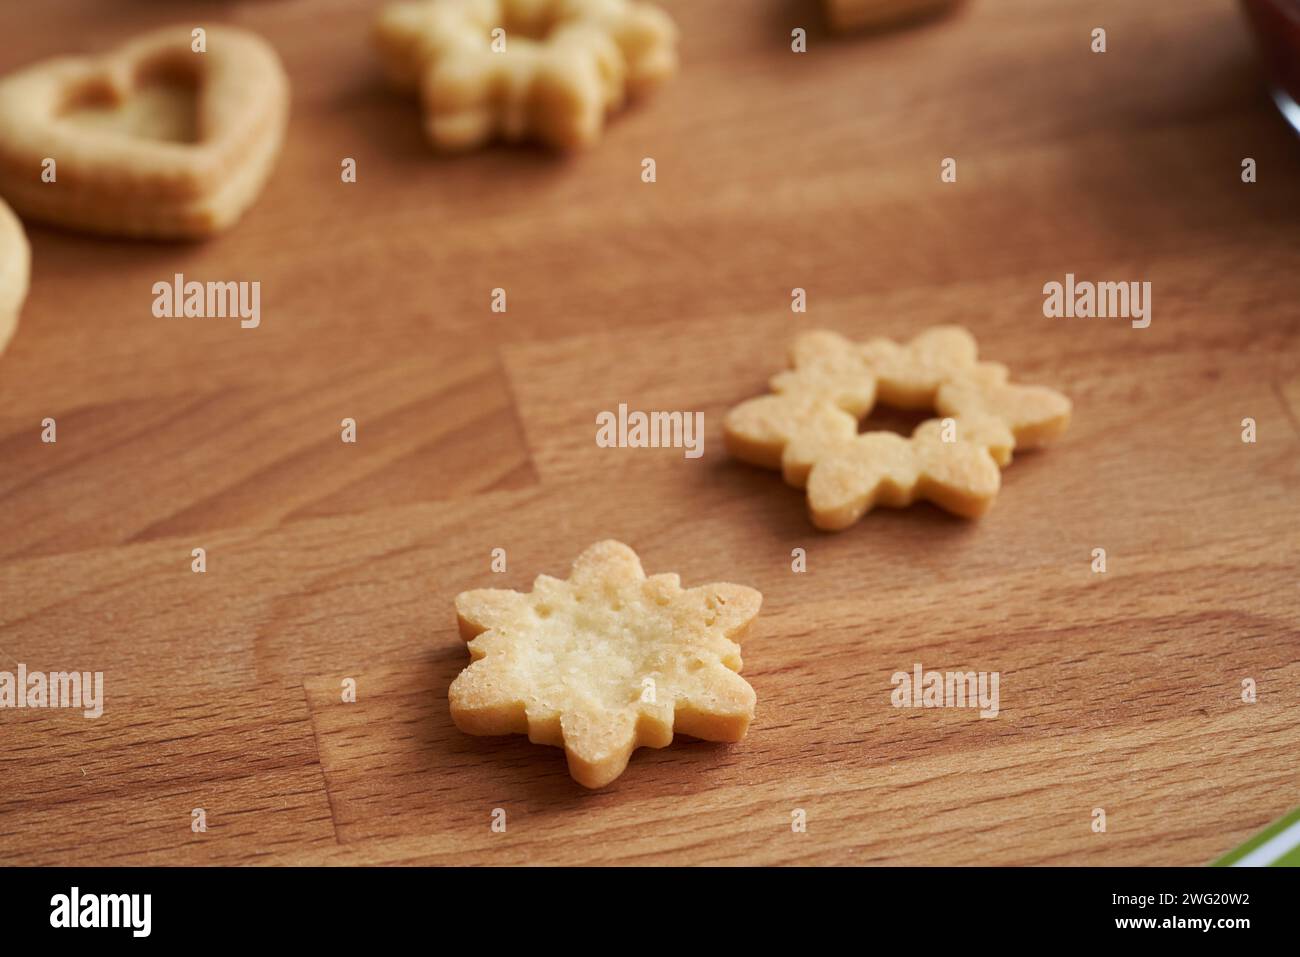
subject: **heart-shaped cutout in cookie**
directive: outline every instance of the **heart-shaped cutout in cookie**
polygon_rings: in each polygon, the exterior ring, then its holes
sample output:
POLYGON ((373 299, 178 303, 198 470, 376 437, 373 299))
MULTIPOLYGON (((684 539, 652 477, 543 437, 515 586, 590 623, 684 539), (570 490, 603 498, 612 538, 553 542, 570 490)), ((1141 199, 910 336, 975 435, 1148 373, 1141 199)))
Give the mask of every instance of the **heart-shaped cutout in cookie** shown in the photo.
POLYGON ((30 249, 20 222, 5 203, 0 202, 0 353, 4 350, 16 329, 20 310, 28 289, 30 266, 30 249))
POLYGON ((123 91, 106 82, 91 83, 71 94, 65 103, 61 115, 62 120, 96 134, 113 133, 139 139, 188 144, 198 143, 198 91, 192 75, 168 76, 164 74, 155 78, 142 78, 133 90, 123 91))
POLYGON ((22 215, 70 227, 111 234, 159 238, 197 238, 230 226, 256 198, 278 154, 288 113, 288 82, 275 52, 257 36, 231 27, 208 28, 200 51, 188 25, 150 32, 103 56, 58 58, 37 64, 0 80, 0 191, 22 215))

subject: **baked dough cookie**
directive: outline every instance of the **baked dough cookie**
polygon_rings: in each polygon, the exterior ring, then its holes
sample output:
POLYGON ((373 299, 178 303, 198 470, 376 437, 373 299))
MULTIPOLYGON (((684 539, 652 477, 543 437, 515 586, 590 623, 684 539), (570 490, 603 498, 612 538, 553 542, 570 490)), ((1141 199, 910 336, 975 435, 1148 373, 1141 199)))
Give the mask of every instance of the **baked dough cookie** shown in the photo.
POLYGON ((512 142, 533 138, 559 150, 587 146, 599 136, 607 113, 621 106, 629 95, 637 96, 659 85, 676 71, 676 26, 663 10, 641 0, 413 0, 389 5, 379 14, 374 37, 390 80, 399 89, 421 93, 427 137, 437 149, 449 151, 472 149, 497 138, 512 142))
POLYGON ((991 507, 1000 488, 1000 468, 1010 464, 1014 449, 1038 447, 1058 437, 1067 428, 1073 407, 1066 397, 1045 387, 1011 384, 1005 366, 979 360, 975 340, 963 327, 941 326, 926 330, 904 345, 881 338, 858 344, 826 331, 807 332, 796 339, 790 354, 792 369, 771 379, 772 394, 745 401, 729 411, 723 425, 728 452, 741 460, 767 468, 780 469, 789 485, 807 488, 810 515, 817 528, 843 530, 876 505, 903 507, 923 498, 962 517, 979 517, 991 507), (946 418, 923 421, 909 437, 878 431, 859 434, 858 425, 877 401, 905 409, 932 408, 946 418))
POLYGON ((620 776, 637 746, 665 747, 672 741, 674 730, 704 740, 734 742, 743 738, 755 711, 755 691, 738 673, 742 666, 738 640, 759 612, 761 593, 741 585, 718 583, 683 589, 676 574, 646 576, 633 549, 609 539, 589 547, 577 558, 567 581, 538 575, 529 594, 495 588, 465 592, 455 598, 460 628, 473 660, 449 688, 450 712, 458 729, 473 735, 527 734, 532 742, 564 747, 572 777, 587 788, 601 788, 620 776))
POLYGON ((6 204, 0 201, 0 354, 4 350, 16 329, 21 308, 28 289, 30 269, 30 248, 21 224, 6 204))
POLYGON ((866 432, 826 452, 809 472, 807 483, 809 509, 817 526, 825 530, 841 530, 850 526, 874 506, 905 507, 923 498, 956 515, 976 519, 988 510, 1000 488, 1000 459, 1009 460, 1014 443, 1010 430, 1001 421, 984 415, 955 421, 953 440, 945 441, 943 420, 932 419, 919 424, 910 438, 883 431, 866 432))
POLYGON ((0 80, 0 191, 23 216, 97 233, 152 238, 200 238, 232 225, 257 197, 278 155, 288 114, 288 82, 272 47, 251 33, 231 27, 206 27, 205 52, 194 52, 191 26, 174 26, 147 33, 102 56, 56 58, 27 67, 0 80), (53 160, 53 181, 47 181, 47 160, 53 160))

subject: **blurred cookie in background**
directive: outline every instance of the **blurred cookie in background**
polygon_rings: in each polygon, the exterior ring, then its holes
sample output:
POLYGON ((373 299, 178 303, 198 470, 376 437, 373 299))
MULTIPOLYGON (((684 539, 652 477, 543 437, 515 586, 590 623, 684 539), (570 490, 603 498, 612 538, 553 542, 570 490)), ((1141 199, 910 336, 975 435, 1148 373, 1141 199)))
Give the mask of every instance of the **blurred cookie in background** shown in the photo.
POLYGON ((0 354, 4 350, 16 329, 20 311, 28 289, 30 266, 30 249, 22 226, 18 219, 4 202, 0 200, 0 354))

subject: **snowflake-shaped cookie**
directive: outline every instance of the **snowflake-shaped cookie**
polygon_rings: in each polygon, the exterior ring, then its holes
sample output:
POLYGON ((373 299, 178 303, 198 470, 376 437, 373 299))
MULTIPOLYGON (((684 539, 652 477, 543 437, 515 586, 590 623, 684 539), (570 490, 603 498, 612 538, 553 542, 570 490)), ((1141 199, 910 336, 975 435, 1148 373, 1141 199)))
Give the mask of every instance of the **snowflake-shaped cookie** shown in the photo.
POLYGON ((646 576, 634 550, 617 541, 604 541, 587 548, 575 561, 567 581, 538 575, 530 594, 494 588, 458 594, 455 607, 473 661, 453 682, 449 691, 451 716, 459 729, 474 735, 527 734, 532 742, 564 747, 572 777, 587 788, 600 788, 620 776, 637 746, 666 747, 676 731, 705 740, 735 742, 743 738, 754 713, 755 692, 738 673, 742 665, 737 641, 760 610, 761 593, 740 585, 718 583, 683 589, 676 573, 646 576))
POLYGON ((967 518, 979 517, 989 509, 1000 488, 1000 462, 1009 460, 1014 441, 1010 430, 997 418, 979 415, 946 423, 933 418, 918 425, 909 439, 886 430, 863 433, 823 454, 808 472, 807 487, 809 508, 815 524, 825 530, 843 530, 876 505, 904 507, 925 499, 952 513, 967 518), (945 427, 953 429, 951 439, 944 436, 945 427))
POLYGON ((391 80, 400 88, 419 90, 423 102, 426 134, 435 147, 446 150, 468 150, 496 138, 508 141, 535 139, 562 150, 584 146, 598 138, 607 112, 620 107, 629 95, 638 95, 658 85, 676 70, 676 27, 664 11, 640 0, 415 0, 385 7, 376 23, 376 41, 391 80))
POLYGON ((883 338, 856 344, 835 333, 819 331, 802 334, 791 349, 792 369, 771 379, 772 394, 745 401, 728 413, 723 427, 728 450, 743 461, 780 470, 788 483, 806 488, 813 524, 828 530, 846 529, 877 504, 902 508, 922 498, 963 517, 976 517, 989 510, 1000 487, 1000 468, 1010 464, 1014 448, 1037 447, 1060 435, 1068 425, 1072 406, 1066 397, 1045 387, 1011 384, 1005 366, 978 360, 975 340, 963 327, 941 326, 924 331, 904 345, 883 338), (930 407, 946 418, 922 422, 909 437, 878 431, 858 434, 858 425, 877 401, 907 410, 930 407))

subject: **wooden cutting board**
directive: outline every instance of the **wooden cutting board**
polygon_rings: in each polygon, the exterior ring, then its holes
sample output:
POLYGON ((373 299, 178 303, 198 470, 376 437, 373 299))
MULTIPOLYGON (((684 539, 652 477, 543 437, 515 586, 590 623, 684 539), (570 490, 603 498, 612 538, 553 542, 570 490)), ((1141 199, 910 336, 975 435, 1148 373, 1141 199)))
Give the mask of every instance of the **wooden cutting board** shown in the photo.
POLYGON ((682 28, 682 75, 612 125, 597 148, 566 160, 519 148, 437 159, 423 145, 416 106, 387 91, 366 39, 373 8, 350 0, 112 5, 55 0, 0 7, 0 70, 59 53, 97 51, 161 22, 234 23, 264 34, 283 56, 295 95, 287 146, 259 202, 233 232, 198 245, 103 241, 29 224, 35 272, 18 333, 0 363, 0 669, 103 671, 103 717, 49 709, 0 710, 0 863, 616 863, 1203 864, 1298 802, 1300 638, 1296 574, 1300 509, 1300 145, 1269 102, 1242 17, 1229 0, 1147 4, 1092 0, 975 0, 951 17, 883 36, 830 37, 813 2, 669 2, 682 28), (757 586, 766 602, 743 652, 759 713, 744 743, 640 751, 613 787, 591 794, 571 782, 560 750, 459 734, 448 717, 446 688, 468 659, 454 623, 453 595, 475 587, 527 588, 536 573, 563 574, 582 547, 609 536, 635 546, 650 571, 757 586), (815 532, 799 492, 724 455, 721 417, 781 367, 788 338, 808 327, 901 338, 946 321, 970 327, 986 355, 1074 398, 1075 424, 1056 448, 1016 457, 992 513, 971 524, 928 507, 876 512, 842 535, 815 532), (174 277, 262 282, 262 325, 153 317, 151 285, 174 277), (618 407, 704 411, 706 454, 596 447, 594 416, 618 407), (1153 322, 1044 318, 1042 285, 1070 274, 1091 281, 1151 281, 1153 322), (916 667, 1000 673, 1000 712, 893 708, 891 675, 916 667), (807 28, 808 53, 790 52, 792 28, 807 28), (808 313, 791 313, 792 288, 807 290, 808 313), (340 182, 342 158, 357 160, 357 183, 340 182), (340 441, 342 419, 357 420, 357 443, 340 441), (1107 53, 1089 50, 1096 26, 1107 29, 1107 53), (957 182, 940 182, 943 158, 957 160, 957 182), (43 418, 57 420, 57 443, 41 442, 43 418), (1244 157, 1257 161, 1258 182, 1241 182, 1244 157), (506 289, 507 312, 491 312, 492 289, 506 289), (206 549, 207 572, 191 572, 192 549, 206 549), (806 550, 807 572, 791 572, 792 549, 806 550), (657 182, 641 182, 643 158, 656 160, 657 182), (1242 419, 1256 420, 1257 442, 1242 443, 1242 419))

